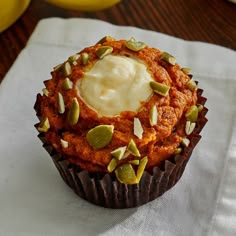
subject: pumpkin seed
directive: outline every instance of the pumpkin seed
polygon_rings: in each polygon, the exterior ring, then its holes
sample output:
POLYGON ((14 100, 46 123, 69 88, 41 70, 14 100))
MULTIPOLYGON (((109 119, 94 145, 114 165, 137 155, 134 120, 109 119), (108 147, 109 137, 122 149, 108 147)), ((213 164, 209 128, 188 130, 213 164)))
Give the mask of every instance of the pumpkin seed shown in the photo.
POLYGON ((188 147, 190 143, 190 140, 187 138, 183 138, 181 142, 181 143, 184 147, 188 147))
POLYGON ((55 71, 55 72, 61 70, 63 65, 63 63, 59 64, 52 69, 55 71))
POLYGON ((138 137, 140 139, 142 139, 143 129, 140 121, 139 118, 134 118, 134 125, 133 129, 134 131, 134 135, 138 137))
POLYGON ((89 143, 92 147, 96 149, 100 149, 104 147, 109 144, 112 139, 114 128, 114 126, 112 125, 99 125, 89 130, 89 131, 86 136, 87 139, 89 143))
POLYGON ((125 164, 118 166, 116 170, 115 171, 116 176, 119 182, 126 184, 136 184, 138 183, 138 179, 137 178, 134 170, 132 166, 133 165, 126 163, 128 164, 125 164))
POLYGON ((154 105, 151 109, 150 111, 149 118, 150 125, 153 126, 157 124, 158 120, 158 113, 156 105, 154 105))
POLYGON ((64 79, 62 83, 62 87, 60 87, 64 90, 68 90, 72 89, 73 85, 73 83, 68 77, 64 79))
POLYGON ((42 89, 43 95, 44 95, 48 97, 49 93, 49 91, 45 88, 42 89))
POLYGON ((133 160, 129 161, 130 164, 135 165, 139 165, 140 161, 137 159, 135 160, 133 160))
POLYGON ((197 104, 198 112, 199 113, 203 110, 204 106, 201 104, 197 104))
POLYGON ((154 81, 152 81, 151 80, 150 85, 154 92, 160 95, 164 96, 168 95, 170 87, 170 86, 154 81))
POLYGON ((49 130, 50 126, 49 120, 47 116, 46 118, 43 119, 40 123, 37 129, 38 129, 39 132, 47 132, 49 130))
POLYGON ((95 44, 101 44, 105 42, 112 41, 113 41, 116 39, 110 36, 106 36, 102 38, 95 44))
POLYGON ((145 157, 143 157, 140 161, 140 163, 137 170, 137 175, 138 183, 140 181, 143 174, 148 161, 148 159, 146 155, 145 157))
POLYGON ((175 65, 176 62, 176 58, 170 54, 166 52, 163 52, 161 56, 161 59, 166 62, 172 65, 175 65))
POLYGON ((70 125, 74 125, 77 124, 79 118, 80 112, 80 108, 77 98, 73 98, 72 103, 69 110, 68 114, 67 119, 70 125))
POLYGON ((113 48, 109 46, 101 46, 101 48, 100 46, 96 52, 97 56, 101 59, 105 57, 107 55, 111 54, 113 50, 113 48))
POLYGON ((68 58, 69 62, 73 63, 73 62, 78 60, 80 56, 79 54, 75 54, 73 55, 68 58))
POLYGON ((116 149, 111 152, 111 155, 118 160, 120 160, 124 158, 124 154, 126 150, 127 146, 122 146, 124 147, 120 147, 116 149))
POLYGON ((134 41, 136 40, 133 38, 125 42, 125 46, 129 49, 136 52, 141 50, 145 48, 146 46, 146 44, 142 42, 138 41, 134 41))
POLYGON ((140 153, 133 139, 131 139, 127 147, 127 150, 132 154, 135 156, 136 156, 140 157, 140 153))
POLYGON ((89 54, 87 53, 82 53, 81 56, 82 64, 85 65, 88 63, 89 59, 89 54))
POLYGON ((63 148, 68 148, 68 142, 62 139, 60 139, 61 145, 63 148))
POLYGON ((182 70, 184 74, 189 75, 191 71, 191 68, 181 68, 181 70, 182 70))
POLYGON ((192 79, 191 79, 187 82, 186 86, 192 91, 195 91, 197 89, 197 85, 195 81, 192 79))
POLYGON ((107 170, 110 172, 114 171, 117 166, 118 161, 117 160, 116 158, 112 158, 107 167, 107 170))
POLYGON ((196 105, 194 105, 190 107, 188 111, 187 111, 185 115, 187 120, 192 122, 196 122, 198 118, 198 109, 196 105))
POLYGON ((177 147, 174 151, 175 156, 176 155, 181 153, 182 152, 182 148, 181 147, 177 147))
POLYGON ((72 71, 71 66, 69 62, 66 62, 64 66, 64 70, 65 76, 66 76, 70 75, 72 71))

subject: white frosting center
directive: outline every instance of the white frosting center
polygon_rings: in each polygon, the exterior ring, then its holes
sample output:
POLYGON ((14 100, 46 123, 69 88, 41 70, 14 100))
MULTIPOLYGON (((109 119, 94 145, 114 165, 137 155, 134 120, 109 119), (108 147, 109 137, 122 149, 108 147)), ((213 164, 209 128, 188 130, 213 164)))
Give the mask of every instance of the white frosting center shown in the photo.
POLYGON ((152 90, 149 84, 153 79, 147 69, 146 65, 133 58, 122 56, 107 55, 102 59, 97 61, 89 71, 85 73, 84 77, 78 83, 78 90, 79 95, 88 106, 97 112, 99 116, 105 116, 110 117, 119 115, 123 111, 133 111, 137 112, 141 105, 141 101, 145 101, 152 95, 152 90))

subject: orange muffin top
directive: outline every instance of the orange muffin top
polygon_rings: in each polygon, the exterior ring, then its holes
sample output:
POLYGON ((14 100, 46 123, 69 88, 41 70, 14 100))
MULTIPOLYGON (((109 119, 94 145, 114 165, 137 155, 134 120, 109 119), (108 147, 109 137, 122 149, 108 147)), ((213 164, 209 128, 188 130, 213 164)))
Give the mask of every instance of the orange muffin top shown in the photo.
POLYGON ((160 165, 162 161, 168 159, 174 153, 181 152, 181 145, 188 145, 187 137, 194 129, 198 111, 200 109, 197 105, 197 86, 191 77, 187 68, 181 68, 176 62, 174 57, 167 53, 148 46, 132 38, 128 40, 116 40, 110 37, 105 37, 95 45, 85 48, 80 52, 69 57, 67 61, 55 67, 51 74, 52 78, 44 82, 46 88, 43 89, 43 95, 38 94, 35 106, 37 114, 41 121, 37 129, 45 134, 46 141, 72 163, 90 172, 115 172, 118 178, 122 183, 122 168, 135 173, 136 179, 126 182, 137 182, 144 169, 150 169, 155 166, 160 165))

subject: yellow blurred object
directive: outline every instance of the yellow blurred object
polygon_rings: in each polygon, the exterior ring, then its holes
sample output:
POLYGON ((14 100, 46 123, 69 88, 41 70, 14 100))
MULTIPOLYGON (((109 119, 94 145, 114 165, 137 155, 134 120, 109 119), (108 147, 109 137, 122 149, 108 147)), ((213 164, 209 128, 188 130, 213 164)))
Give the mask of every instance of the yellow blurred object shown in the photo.
POLYGON ((46 2, 50 3, 59 7, 72 10, 89 11, 97 11, 105 9, 110 7, 116 4, 122 0, 46 0, 46 2))
POLYGON ((16 21, 22 14, 28 6, 30 2, 30 0, 0 0, 0 7, 1 5, 0 14, 0 32, 4 31, 6 29, 16 21))

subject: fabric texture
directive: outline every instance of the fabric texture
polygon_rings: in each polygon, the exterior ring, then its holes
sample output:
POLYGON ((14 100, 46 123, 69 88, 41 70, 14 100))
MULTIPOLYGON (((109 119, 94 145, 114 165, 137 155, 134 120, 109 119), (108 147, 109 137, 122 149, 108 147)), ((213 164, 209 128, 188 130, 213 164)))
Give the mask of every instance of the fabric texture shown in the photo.
POLYGON ((192 235, 236 235, 236 91, 236 55, 235 51, 215 45, 204 43, 186 41, 159 33, 126 26, 117 26, 101 21, 89 19, 69 19, 51 18, 40 21, 24 50, 20 54, 0 86, 0 105, 1 109, 0 124, 0 235, 105 235, 145 235, 177 236, 192 235), (204 89, 203 96, 207 97, 207 106, 209 110, 207 117, 209 121, 201 133, 203 137, 195 149, 182 177, 178 183, 161 197, 149 203, 138 208, 120 210, 108 209, 93 205, 78 197, 65 184, 60 177, 49 156, 41 146, 34 125, 38 121, 33 108, 37 93, 44 87, 43 81, 50 78, 50 72, 54 66, 64 61, 71 55, 96 42, 105 35, 109 35, 118 39, 134 37, 138 40, 143 41, 150 46, 157 47, 174 55, 181 66, 192 68, 194 79, 199 81, 199 87, 204 89))

